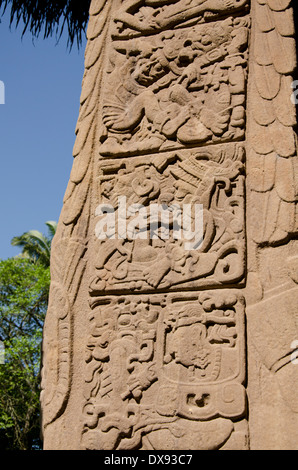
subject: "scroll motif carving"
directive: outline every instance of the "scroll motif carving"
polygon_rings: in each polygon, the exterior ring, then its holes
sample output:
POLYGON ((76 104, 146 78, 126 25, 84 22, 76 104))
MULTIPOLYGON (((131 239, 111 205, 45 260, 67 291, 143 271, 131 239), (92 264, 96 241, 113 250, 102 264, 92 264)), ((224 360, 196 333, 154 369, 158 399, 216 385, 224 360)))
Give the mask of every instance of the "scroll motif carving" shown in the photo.
POLYGON ((67 402, 70 390, 71 332, 71 328, 69 308, 67 301, 67 295, 61 290, 60 286, 52 283, 51 288, 51 301, 49 306, 47 320, 45 326, 45 333, 47 336, 47 343, 44 347, 44 361, 48 364, 43 370, 43 376, 41 398, 43 408, 45 412, 43 422, 44 426, 47 426, 63 412, 67 402), (59 363, 59 368, 56 367, 59 363))
POLYGON ((85 263, 83 256, 85 250, 85 246, 77 242, 69 242, 65 239, 61 239, 56 245, 53 240, 54 253, 52 256, 52 261, 53 265, 51 274, 52 278, 48 310, 44 327, 44 338, 42 347, 43 353, 43 361, 41 391, 41 401, 43 412, 43 427, 44 429, 61 415, 64 411, 67 405, 71 388, 71 377, 73 354, 72 337, 73 339, 73 319, 71 312, 85 268, 85 263), (67 261, 67 268, 64 274, 62 267, 66 257, 67 261), (73 270, 77 273, 73 277, 73 270))

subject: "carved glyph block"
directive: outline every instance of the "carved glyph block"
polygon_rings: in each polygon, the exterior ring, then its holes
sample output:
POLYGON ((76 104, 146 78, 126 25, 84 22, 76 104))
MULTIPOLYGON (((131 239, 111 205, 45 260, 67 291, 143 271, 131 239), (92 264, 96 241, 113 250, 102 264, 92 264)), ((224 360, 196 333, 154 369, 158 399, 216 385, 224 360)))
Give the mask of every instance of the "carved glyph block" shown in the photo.
POLYGON ((169 440, 174 441, 179 436, 179 448, 183 449, 187 442, 193 450, 203 445, 201 441, 202 433, 211 433, 210 420, 218 421, 219 431, 208 438, 209 448, 216 448, 224 443, 234 430, 233 420, 243 417, 246 409, 245 378, 244 301, 237 291, 204 291, 198 294, 164 294, 145 296, 104 297, 95 302, 90 317, 90 337, 88 342, 86 360, 88 375, 85 391, 86 400, 85 411, 86 420, 83 435, 83 444, 86 448, 125 449, 143 448, 148 449, 168 448, 169 440))

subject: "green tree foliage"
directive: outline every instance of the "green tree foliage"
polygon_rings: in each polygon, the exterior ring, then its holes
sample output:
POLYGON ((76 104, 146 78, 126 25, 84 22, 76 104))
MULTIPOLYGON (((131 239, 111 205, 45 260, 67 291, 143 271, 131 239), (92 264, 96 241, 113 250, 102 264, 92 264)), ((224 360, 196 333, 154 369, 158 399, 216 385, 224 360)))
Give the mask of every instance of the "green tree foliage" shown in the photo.
POLYGON ((40 360, 43 324, 47 308, 50 283, 50 264, 51 244, 57 228, 57 223, 53 221, 46 222, 48 229, 48 236, 38 231, 32 230, 14 238, 11 243, 22 248, 21 254, 12 259, 0 261, 0 338, 1 350, 4 349, 4 356, 0 354, 0 449, 10 450, 14 449, 29 450, 40 447, 40 408, 39 404, 40 386, 40 360))
POLYGON ((20 236, 14 237, 11 242, 13 246, 17 246, 22 248, 22 252, 20 256, 24 258, 27 258, 36 263, 42 264, 45 266, 49 266, 50 264, 51 246, 52 240, 55 234, 57 227, 57 223, 54 221, 47 221, 46 224, 48 228, 48 234, 47 236, 36 230, 32 230, 27 232, 20 236))
POLYGON ((10 450, 14 449, 29 450, 39 447, 40 419, 39 405, 40 383, 40 356, 43 324, 47 308, 50 279, 50 269, 41 264, 33 263, 30 259, 14 258, 0 261, 0 340, 5 352, 3 364, 0 364, 0 449, 10 450))
POLYGON ((90 0, 32 0, 0 0, 0 10, 3 14, 6 10, 10 10, 10 25, 16 25, 23 24, 23 34, 28 31, 36 38, 43 32, 44 38, 47 38, 55 34, 60 38, 66 26, 68 35, 68 43, 70 47, 76 42, 79 47, 82 42, 82 38, 85 31, 88 20, 90 0))

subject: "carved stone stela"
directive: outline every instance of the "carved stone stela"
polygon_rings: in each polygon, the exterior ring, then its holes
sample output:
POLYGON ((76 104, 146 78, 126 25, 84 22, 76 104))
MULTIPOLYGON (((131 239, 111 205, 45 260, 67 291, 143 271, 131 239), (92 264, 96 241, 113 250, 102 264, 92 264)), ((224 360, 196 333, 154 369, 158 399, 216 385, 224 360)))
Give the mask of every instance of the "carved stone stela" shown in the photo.
POLYGON ((290 430, 298 426, 298 400, 293 389, 298 381, 298 367, 293 359, 298 347, 297 308, 297 238, 295 169, 297 165, 295 104, 291 100, 296 62, 293 14, 290 0, 92 0, 81 101, 74 155, 75 159, 52 252, 52 283, 44 333, 42 383, 43 434, 46 449, 126 450, 188 450, 297 448, 297 440, 290 430), (198 240, 197 214, 202 223, 198 240), (187 221, 190 233, 184 230, 187 221))

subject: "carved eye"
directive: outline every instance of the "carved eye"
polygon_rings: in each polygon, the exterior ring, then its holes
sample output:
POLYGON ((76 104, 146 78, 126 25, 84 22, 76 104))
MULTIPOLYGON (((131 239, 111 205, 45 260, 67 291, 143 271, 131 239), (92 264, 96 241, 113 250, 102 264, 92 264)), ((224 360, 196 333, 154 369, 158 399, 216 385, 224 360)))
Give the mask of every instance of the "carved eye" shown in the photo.
POLYGON ((155 72, 161 72, 163 69, 160 63, 155 63, 157 64, 154 64, 153 68, 155 72))
POLYGON ((129 326, 131 322, 130 314, 124 314, 120 316, 118 321, 120 326, 129 326))

